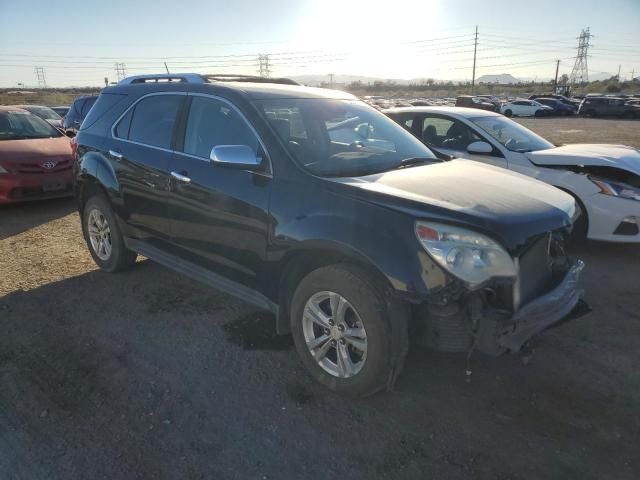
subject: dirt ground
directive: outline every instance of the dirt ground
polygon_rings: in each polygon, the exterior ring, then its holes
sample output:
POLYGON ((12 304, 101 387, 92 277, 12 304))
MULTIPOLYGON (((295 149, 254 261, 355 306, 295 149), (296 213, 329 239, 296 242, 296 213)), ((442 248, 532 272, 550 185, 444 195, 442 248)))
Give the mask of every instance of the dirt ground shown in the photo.
MULTIPOLYGON (((0 479, 163 479, 400 478, 533 480, 548 479, 640 479, 640 348, 640 246, 588 243, 572 254, 585 260, 584 283, 592 314, 539 335, 532 356, 471 357, 472 380, 465 382, 465 355, 437 353, 413 347, 395 390, 362 400, 344 400, 310 381, 288 338, 273 336, 273 317, 144 259, 130 272, 110 276, 96 270, 81 237, 78 217, 71 200, 58 200, 0 208, 0 479)), ((538 124, 547 127, 557 120, 542 119, 538 124)))
POLYGON ((575 117, 523 118, 514 118, 514 120, 537 133, 555 144, 580 143, 598 143, 621 144, 640 148, 640 120, 599 119, 575 117))

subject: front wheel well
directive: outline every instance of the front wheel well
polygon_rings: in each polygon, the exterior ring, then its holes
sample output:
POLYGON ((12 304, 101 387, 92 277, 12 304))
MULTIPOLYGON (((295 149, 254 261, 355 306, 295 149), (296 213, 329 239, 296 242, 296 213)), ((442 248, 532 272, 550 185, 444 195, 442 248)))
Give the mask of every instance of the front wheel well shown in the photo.
POLYGON ((589 225, 589 217, 588 212, 584 204, 580 198, 574 193, 566 188, 557 186, 555 187, 559 189, 572 196, 580 209, 584 219, 584 224, 585 225, 581 226, 582 232, 575 232, 579 235, 573 235, 575 242, 581 240, 577 237, 585 236, 585 238, 588 233, 589 225))
POLYGON ((292 297, 297 287, 305 276, 321 267, 338 264, 346 264, 358 266, 371 275, 374 281, 386 289, 391 287, 386 277, 376 267, 372 265, 364 258, 356 254, 351 254, 321 249, 307 249, 294 253, 285 261, 278 285, 278 300, 279 308, 277 322, 277 330, 279 334, 290 333, 289 309, 292 297))

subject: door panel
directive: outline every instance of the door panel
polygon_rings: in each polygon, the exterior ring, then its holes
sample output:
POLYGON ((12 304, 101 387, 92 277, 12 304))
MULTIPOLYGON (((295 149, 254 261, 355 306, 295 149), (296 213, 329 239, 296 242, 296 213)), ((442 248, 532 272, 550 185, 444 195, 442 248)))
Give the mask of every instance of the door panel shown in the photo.
POLYGON ((271 222, 268 211, 271 182, 270 175, 215 164, 207 158, 214 145, 248 145, 260 156, 267 161, 262 147, 254 133, 234 108, 225 102, 208 97, 194 96, 187 118, 184 135, 184 153, 176 153, 171 160, 169 170, 189 179, 188 183, 172 177, 169 198, 169 214, 171 221, 172 249, 178 256, 212 270, 247 286, 255 287, 266 252, 267 240, 271 222))
POLYGON ((422 138, 425 143, 431 144, 441 152, 459 158, 466 158, 507 168, 507 163, 505 158, 488 155, 484 155, 470 154, 467 150, 467 146, 472 143, 478 141, 488 141, 481 136, 467 125, 460 121, 455 119, 437 115, 427 115, 422 118, 422 138))
POLYGON ((115 136, 108 143, 108 153, 117 168, 116 173, 120 187, 123 206, 122 210, 126 216, 125 220, 130 230, 127 234, 154 243, 167 241, 169 228, 166 203, 169 185, 169 163, 173 153, 170 149, 177 116, 186 95, 152 95, 144 98, 137 103, 119 120, 114 132, 115 136))

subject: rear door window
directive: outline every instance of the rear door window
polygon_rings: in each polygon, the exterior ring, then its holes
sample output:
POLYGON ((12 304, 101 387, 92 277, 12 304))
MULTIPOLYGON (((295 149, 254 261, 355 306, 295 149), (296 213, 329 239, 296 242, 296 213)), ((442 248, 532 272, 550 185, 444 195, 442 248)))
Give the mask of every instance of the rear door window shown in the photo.
MULTIPOLYGON (((130 121, 130 125, 128 139, 143 144, 167 149, 171 148, 173 132, 178 112, 181 106, 184 96, 180 95, 152 95, 141 100, 135 105, 130 121)), ((119 133, 123 130, 116 127, 116 131, 119 133)), ((126 114, 119 124, 126 120, 126 114)))

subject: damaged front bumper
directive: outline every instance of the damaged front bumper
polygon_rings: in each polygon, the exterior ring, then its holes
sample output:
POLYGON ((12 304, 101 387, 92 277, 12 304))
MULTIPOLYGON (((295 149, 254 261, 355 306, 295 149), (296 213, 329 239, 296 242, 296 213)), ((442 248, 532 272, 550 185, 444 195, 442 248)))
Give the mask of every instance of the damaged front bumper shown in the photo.
POLYGON ((418 343, 438 350, 451 352, 476 350, 489 355, 498 355, 507 351, 516 352, 533 336, 567 319, 580 317, 590 310, 581 299, 583 292, 579 283, 580 274, 585 264, 579 260, 568 269, 560 282, 550 291, 530 301, 514 313, 491 307, 484 296, 477 292, 470 295, 463 295, 455 301, 429 303, 421 316, 418 343))
POLYGON ((523 306, 511 319, 510 325, 498 334, 497 340, 498 346, 510 351, 517 351, 533 336, 565 319, 579 304, 583 291, 579 286, 579 276, 584 267, 584 261, 578 260, 570 269, 563 280, 555 289, 523 306))

